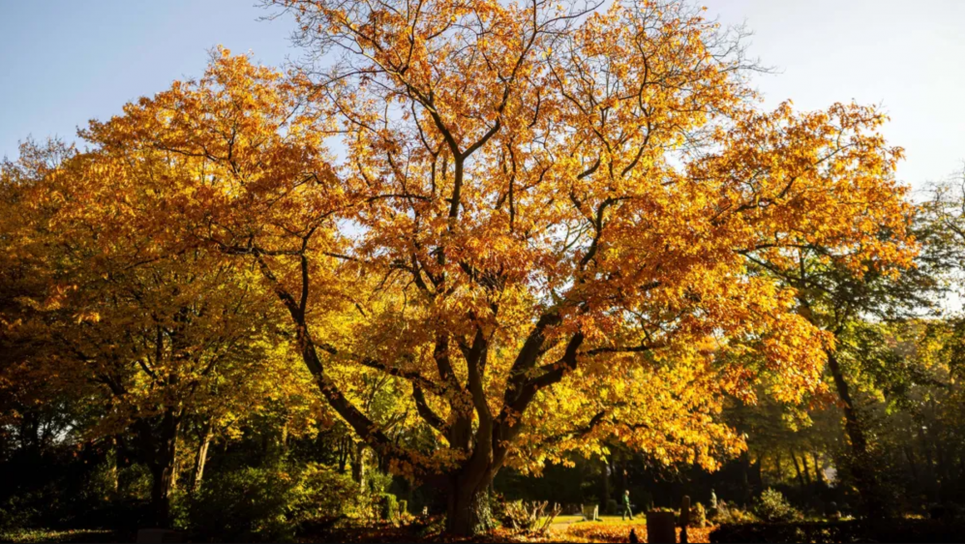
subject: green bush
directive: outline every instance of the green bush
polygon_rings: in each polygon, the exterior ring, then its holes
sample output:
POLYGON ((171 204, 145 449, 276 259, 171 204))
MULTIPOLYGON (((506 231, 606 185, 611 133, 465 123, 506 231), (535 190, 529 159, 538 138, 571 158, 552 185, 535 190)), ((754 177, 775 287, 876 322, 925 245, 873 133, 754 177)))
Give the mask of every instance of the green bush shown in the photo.
POLYGON ((190 496, 186 490, 178 489, 171 495, 170 511, 171 523, 174 529, 185 530, 190 529, 191 523, 191 501, 190 496))
POLYGON ((370 517, 370 502, 367 496, 358 493, 358 487, 348 474, 342 474, 323 465, 310 463, 301 471, 298 485, 293 489, 292 512, 295 521, 299 524, 324 522, 343 517, 370 517))
POLYGON ((540 502, 536 501, 528 503, 521 500, 515 501, 505 501, 499 504, 498 519, 504 527, 516 531, 541 535, 546 533, 553 521, 560 512, 559 506, 555 505, 550 508, 548 501, 540 502))
POLYGON ((705 527, 707 524, 707 515, 706 510, 702 503, 696 502, 691 509, 691 518, 690 525, 694 527, 701 528, 705 527))
POLYGON ((366 475, 367 486, 370 493, 374 496, 379 496, 379 494, 387 492, 388 488, 392 483, 392 478, 391 474, 383 473, 373 470, 366 475))
POLYGON ((395 495, 388 493, 383 493, 380 500, 380 516, 382 520, 393 521, 398 518, 398 512, 399 512, 397 499, 395 495))
POLYGON ((607 499, 605 511, 607 515, 619 515, 618 504, 615 499, 607 499))
POLYGON ((752 513, 740 509, 735 506, 731 506, 719 500, 717 511, 714 517, 714 522, 720 524, 738 524, 749 523, 759 521, 752 513))
POLYGON ((514 501, 504 501, 498 504, 496 515, 499 521, 504 527, 515 530, 520 530, 528 528, 530 523, 530 513, 521 499, 514 501))
POLYGON ((4 531, 32 526, 35 520, 39 518, 41 513, 30 498, 14 496, 0 504, 0 531, 4 531))
POLYGON ((277 468, 245 468, 210 476, 204 481, 201 489, 192 502, 189 509, 190 528, 201 537, 223 541, 290 541, 294 538, 296 522, 289 514, 296 499, 295 489, 298 482, 288 474, 277 468))
POLYGON ((311 463, 300 469, 289 469, 283 465, 261 468, 244 468, 212 475, 204 481, 201 489, 189 503, 187 510, 187 528, 202 538, 212 538, 221 541, 290 541, 300 529, 325 527, 344 517, 371 517, 373 504, 368 495, 359 495, 357 486, 348 475, 341 474, 323 465, 311 463))
POLYGON ((769 522, 786 522, 798 520, 803 518, 800 512, 788 503, 782 493, 769 487, 760 496, 754 509, 756 514, 761 520, 769 522))
POLYGON ((134 500, 149 500, 152 486, 152 475, 146 465, 138 463, 118 470, 119 493, 121 497, 134 500))

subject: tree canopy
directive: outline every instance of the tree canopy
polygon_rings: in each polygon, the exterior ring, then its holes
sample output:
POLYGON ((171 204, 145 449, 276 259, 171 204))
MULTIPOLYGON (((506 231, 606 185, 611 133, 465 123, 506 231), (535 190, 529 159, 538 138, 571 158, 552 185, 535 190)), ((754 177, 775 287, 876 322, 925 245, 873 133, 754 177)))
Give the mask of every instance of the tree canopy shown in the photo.
MULTIPOLYGON (((741 35, 726 31, 683 3, 642 1, 603 4, 433 0, 277 1, 298 20, 297 40, 315 56, 307 63, 283 73, 219 48, 204 76, 127 105, 122 114, 81 132, 90 148, 57 165, 38 209, 68 197, 57 229, 73 228, 74 251, 90 252, 63 287, 85 293, 67 347, 94 366, 139 364, 143 379, 171 385, 161 351, 178 364, 179 385, 196 384, 214 361, 230 357, 280 360, 271 343, 290 344, 316 385, 319 399, 382 457, 393 472, 440 486, 449 496, 448 527, 461 534, 476 529, 480 496, 503 466, 534 470, 569 453, 600 454, 613 439, 663 462, 691 462, 709 469, 745 448, 744 439, 720 418, 725 395, 751 400, 760 389, 782 402, 797 402, 825 388, 821 373, 836 337, 802 308, 802 286, 786 279, 807 267, 833 264, 853 279, 911 267, 916 252, 905 188, 893 178, 902 149, 889 146, 877 130, 887 118, 874 107, 838 103, 823 111, 797 112, 788 101, 766 112, 744 76, 755 65, 743 55, 741 35), (398 426, 424 429, 432 440, 403 442, 386 430, 398 426), (369 403, 372 379, 385 379, 395 403, 369 403), (139 337, 122 350, 112 348, 119 334, 139 337)), ((237 371, 275 381, 289 371, 240 363, 237 371)), ((214 395, 244 387, 222 374, 214 395)), ((155 386, 151 394, 184 394, 155 386)))

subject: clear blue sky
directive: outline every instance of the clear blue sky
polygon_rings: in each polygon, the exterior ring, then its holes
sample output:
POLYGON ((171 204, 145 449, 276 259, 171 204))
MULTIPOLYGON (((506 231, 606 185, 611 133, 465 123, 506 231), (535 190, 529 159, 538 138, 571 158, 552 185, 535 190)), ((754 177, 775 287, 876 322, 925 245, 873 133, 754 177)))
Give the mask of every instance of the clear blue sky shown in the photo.
POLYGON ((120 112, 124 103, 167 89, 173 80, 201 76, 207 63, 209 50, 221 44, 238 53, 253 51, 256 61, 280 66, 288 55, 296 59, 300 52, 290 46, 289 37, 292 27, 290 20, 258 21, 273 12, 254 5, 255 0, 85 0, 0 0, 0 156, 16 157, 18 142, 30 135, 39 140, 56 135, 69 139, 92 118, 104 119, 120 112))
MULTIPOLYGON (((918 187, 961 169, 965 158, 965 29, 965 1, 843 0, 776 1, 772 0, 704 0, 710 14, 729 24, 745 21, 754 34, 749 52, 781 73, 756 78, 768 107, 790 97, 799 109, 822 108, 838 100, 882 105, 893 119, 883 131, 891 143, 905 147, 908 156, 899 169, 899 177, 918 187)), ((257 60, 274 66, 300 54, 288 44, 291 20, 258 21, 269 12, 248 0, 85 1, 49 0, 0 0, 0 155, 17 156, 17 142, 31 135, 39 140, 54 135, 69 138, 90 118, 106 118, 118 112, 125 102, 166 89, 172 80, 200 76, 207 61, 207 51, 221 43, 236 52, 252 51, 257 60)))

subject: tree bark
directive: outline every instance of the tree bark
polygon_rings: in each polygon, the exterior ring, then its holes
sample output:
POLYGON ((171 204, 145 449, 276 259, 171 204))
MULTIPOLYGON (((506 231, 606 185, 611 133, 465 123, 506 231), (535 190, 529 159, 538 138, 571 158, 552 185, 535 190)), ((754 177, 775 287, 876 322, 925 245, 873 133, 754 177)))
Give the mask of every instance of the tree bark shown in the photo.
MULTIPOLYGON (((746 450, 740 456, 741 477, 742 499, 745 504, 752 495, 751 485, 749 479, 749 472, 752 467, 749 454, 746 450)), ((761 473, 760 468, 763 464, 763 459, 759 455, 757 462, 758 476, 763 484, 763 476, 761 473)))
POLYGON ((919 483, 920 477, 918 468, 914 458, 914 454, 909 446, 905 445, 902 449, 909 466, 910 471, 914 480, 919 483))
POLYGON ((930 496, 937 484, 937 478, 935 475, 934 461, 930 445, 930 441, 925 435, 922 425, 916 423, 916 430, 921 446, 922 451, 925 457, 925 474, 924 476, 927 483, 930 496))
POLYGON ((811 452, 812 457, 814 469, 814 481, 824 485, 828 485, 829 483, 826 477, 824 471, 826 467, 827 469, 827 464, 821 460, 816 453, 811 452))
POLYGON ((107 454, 109 466, 109 474, 111 490, 111 500, 118 498, 119 486, 118 469, 120 452, 119 443, 116 436, 112 436, 109 442, 110 448, 107 454))
POLYGON ((175 483, 175 472, 177 444, 180 427, 180 417, 175 416, 170 410, 163 416, 160 426, 157 448, 149 465, 152 475, 152 486, 151 501, 157 527, 162 528, 168 528, 170 524, 170 502, 175 483))
POLYGON ((880 495, 879 487, 869 457, 867 439, 852 398, 849 385, 844 377, 839 363, 834 352, 828 351, 827 356, 828 367, 831 373, 839 398, 842 402, 845 420, 845 427, 852 453, 851 469, 868 515, 876 518, 885 516, 885 506, 880 495))
POLYGON ((612 473, 610 460, 608 458, 604 458, 603 482, 604 484, 604 504, 608 504, 608 503, 611 498, 611 491, 610 474, 612 473))
POLYGON ((468 464, 459 474, 451 478, 451 482, 447 500, 447 508, 446 531, 454 535, 461 535, 465 536, 478 534, 488 528, 491 520, 483 518, 490 515, 488 500, 488 490, 496 473, 489 467, 474 467, 468 464))
POLYGON ((364 486, 364 443, 357 443, 352 446, 351 459, 352 480, 358 485, 360 489, 364 486))
POLYGON ((792 450, 790 453, 793 463, 798 481, 801 487, 805 487, 806 483, 803 475, 802 470, 796 456, 792 450))
POLYGON ((775 460, 776 478, 775 482, 779 484, 783 482, 782 459, 782 454, 780 450, 775 450, 775 460))
POLYGON ((627 462, 627 458, 624 456, 622 466, 622 478, 621 485, 622 483, 621 496, 626 493, 629 488, 628 475, 627 462))
POLYGON ((192 484, 191 491, 194 492, 201 484, 208 454, 212 433, 212 426, 210 420, 204 424, 204 426, 199 441, 199 446, 196 454, 192 480, 192 484))
POLYGON ((351 440, 346 437, 338 440, 337 452, 338 460, 338 472, 341 474, 345 474, 350 454, 351 444, 351 440))
MULTIPOLYGON (((806 484, 810 485, 814 480, 811 475, 810 469, 808 464, 807 453, 806 451, 802 453, 801 461, 806 484)), ((815 470, 817 470, 817 466, 815 463, 815 470)))

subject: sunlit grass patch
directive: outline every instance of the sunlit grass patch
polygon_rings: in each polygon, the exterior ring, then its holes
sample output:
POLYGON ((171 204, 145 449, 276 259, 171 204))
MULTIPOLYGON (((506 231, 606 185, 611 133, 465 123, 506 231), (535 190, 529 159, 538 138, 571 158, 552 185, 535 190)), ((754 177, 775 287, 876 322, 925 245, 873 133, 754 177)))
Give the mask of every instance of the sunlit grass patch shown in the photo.
POLYGON ((39 528, 41 529, 18 529, 0 532, 0 542, 25 543, 54 542, 108 542, 116 540, 114 533, 109 530, 87 529, 56 530, 39 528))

